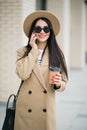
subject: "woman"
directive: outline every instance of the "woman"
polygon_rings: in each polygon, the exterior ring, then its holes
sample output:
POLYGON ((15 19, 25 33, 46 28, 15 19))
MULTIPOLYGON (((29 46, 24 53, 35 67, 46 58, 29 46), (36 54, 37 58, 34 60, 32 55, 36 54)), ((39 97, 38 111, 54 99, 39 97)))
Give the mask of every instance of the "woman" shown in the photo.
POLYGON ((56 41, 55 36, 59 33, 60 25, 58 20, 55 15, 49 12, 45 11, 36 11, 31 14, 25 19, 24 24, 24 31, 26 35, 29 39, 28 45, 17 50, 17 63, 16 70, 17 74, 23 81, 16 105, 16 110, 15 123, 14 130, 56 130, 55 111, 55 91, 64 91, 68 77, 66 65, 64 56, 56 41), (49 81, 49 67, 52 66, 60 67, 62 72, 52 77, 52 81, 54 85, 50 86, 49 81))

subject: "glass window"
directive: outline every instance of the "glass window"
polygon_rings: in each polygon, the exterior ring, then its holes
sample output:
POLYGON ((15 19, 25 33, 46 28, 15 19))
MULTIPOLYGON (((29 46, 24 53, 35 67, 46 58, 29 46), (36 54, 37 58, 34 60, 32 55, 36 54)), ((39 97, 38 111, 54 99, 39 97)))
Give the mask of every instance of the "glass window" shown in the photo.
POLYGON ((46 10, 46 0, 36 0, 36 10, 46 10))

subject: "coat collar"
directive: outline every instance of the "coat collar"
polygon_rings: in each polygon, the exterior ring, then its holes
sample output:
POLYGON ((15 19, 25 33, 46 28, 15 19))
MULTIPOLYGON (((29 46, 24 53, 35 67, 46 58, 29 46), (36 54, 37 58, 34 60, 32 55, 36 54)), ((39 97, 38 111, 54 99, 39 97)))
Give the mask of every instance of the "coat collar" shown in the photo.
POLYGON ((42 61, 41 65, 40 66, 37 60, 36 64, 34 70, 33 70, 40 83, 43 88, 47 90, 46 85, 44 79, 44 73, 47 73, 48 71, 49 58, 48 55, 48 48, 46 48, 42 61), (44 72, 41 71, 44 69, 44 72))

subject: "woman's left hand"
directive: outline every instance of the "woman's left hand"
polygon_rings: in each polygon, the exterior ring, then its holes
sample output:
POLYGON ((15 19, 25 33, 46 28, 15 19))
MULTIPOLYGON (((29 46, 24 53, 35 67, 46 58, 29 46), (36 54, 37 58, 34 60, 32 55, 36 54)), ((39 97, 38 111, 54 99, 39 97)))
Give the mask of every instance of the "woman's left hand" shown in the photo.
POLYGON ((51 81, 52 79, 52 84, 54 84, 59 87, 60 85, 61 87, 61 84, 62 78, 60 73, 53 75, 51 81))

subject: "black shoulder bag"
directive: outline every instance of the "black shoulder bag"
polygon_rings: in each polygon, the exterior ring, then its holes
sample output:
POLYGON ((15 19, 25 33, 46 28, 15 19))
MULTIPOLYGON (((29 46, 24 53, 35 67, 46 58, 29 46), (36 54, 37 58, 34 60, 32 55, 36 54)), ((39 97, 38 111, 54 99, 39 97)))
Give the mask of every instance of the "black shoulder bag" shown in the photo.
POLYGON ((17 93, 15 96, 15 94, 11 94, 8 99, 7 102, 6 109, 6 113, 3 125, 2 130, 14 130, 14 125, 15 115, 16 107, 16 103, 18 96, 18 95, 20 91, 20 89, 23 83, 23 80, 22 80, 17 93), (9 107, 10 100, 13 96, 13 100, 12 105, 13 106, 9 107))

